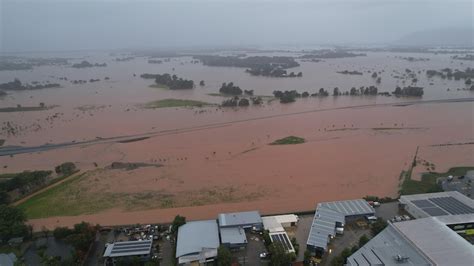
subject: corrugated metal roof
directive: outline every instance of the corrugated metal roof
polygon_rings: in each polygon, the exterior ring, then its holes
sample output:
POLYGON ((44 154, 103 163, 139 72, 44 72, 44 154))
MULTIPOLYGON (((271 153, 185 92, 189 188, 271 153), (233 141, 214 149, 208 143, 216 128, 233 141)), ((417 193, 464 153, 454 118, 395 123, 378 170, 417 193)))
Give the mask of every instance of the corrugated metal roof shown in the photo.
POLYGON ((390 224, 386 229, 381 232, 348 258, 347 265, 352 266, 389 265, 404 265, 408 266, 413 265, 430 265, 430 261, 417 251, 394 227, 390 224), (398 256, 407 258, 403 263, 395 259, 398 256))
POLYGON ((248 211, 246 212, 224 213, 219 214, 218 217, 219 225, 220 227, 235 226, 243 226, 255 224, 262 224, 262 220, 259 212, 257 211, 248 211))
POLYGON ((105 257, 121 257, 128 256, 145 255, 150 254, 152 246, 152 240, 145 240, 141 241, 129 241, 117 242, 108 245, 103 255, 105 257))
POLYGON ((317 205, 315 214, 308 238, 307 244, 312 246, 321 248, 325 250, 327 249, 327 245, 329 241, 329 237, 336 234, 335 230, 337 222, 344 224, 346 216, 359 215, 371 215, 376 212, 366 201, 362 199, 357 200, 339 201, 321 203, 317 205))
POLYGON ((203 221, 197 221, 189 222, 179 227, 178 231, 178 235, 176 253, 176 258, 186 255, 196 253, 200 253, 204 251, 204 250, 208 251, 210 249, 217 249, 219 246, 219 235, 218 228, 216 220, 207 220, 203 221))
POLYGON ((222 244, 246 244, 247 240, 245 232, 243 228, 241 227, 230 227, 228 228, 220 228, 221 240, 222 244))

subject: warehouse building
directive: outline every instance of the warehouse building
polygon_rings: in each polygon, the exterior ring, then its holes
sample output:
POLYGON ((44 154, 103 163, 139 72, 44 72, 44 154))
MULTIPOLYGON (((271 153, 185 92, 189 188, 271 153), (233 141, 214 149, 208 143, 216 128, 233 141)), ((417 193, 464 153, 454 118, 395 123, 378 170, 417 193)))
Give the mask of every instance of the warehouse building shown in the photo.
POLYGON ((447 191, 449 192, 429 193, 425 194, 407 195, 401 196, 399 200, 400 206, 402 208, 415 218, 423 218, 433 216, 468 214, 474 213, 474 201, 466 196, 456 191, 447 191))
POLYGON ((253 229, 258 231, 262 229, 262 219, 258 211, 248 211, 246 212, 224 213, 218 214, 219 230, 222 244, 226 246, 231 249, 235 249, 244 248, 248 242, 246 236, 245 230, 253 229))
POLYGON ((289 214, 287 215, 282 215, 262 217, 263 224, 264 230, 268 230, 270 238, 272 242, 279 242, 284 248, 287 252, 295 252, 295 250, 285 230, 285 229, 296 225, 298 221, 298 216, 293 214, 289 214))
POLYGON ((216 220, 206 220, 202 221, 196 221, 188 222, 178 228, 178 236, 176 250, 176 257, 180 265, 189 264, 199 265, 214 261, 217 255, 217 250, 220 244, 218 226, 216 220))
POLYGON ((317 205, 315 214, 308 238, 307 243, 307 249, 316 255, 320 256, 326 252, 328 244, 333 237, 335 237, 337 232, 342 233, 346 220, 350 221, 359 218, 369 216, 373 216, 375 212, 374 208, 366 201, 362 199, 358 199, 356 200, 338 201, 321 203, 317 205))
POLYGON ((269 231, 270 232, 279 232, 284 231, 284 228, 288 228, 294 226, 296 226, 298 222, 298 216, 293 214, 286 214, 288 215, 284 215, 268 216, 262 217, 262 220, 264 229, 269 231))
POLYGON ((153 241, 151 240, 145 240, 141 241, 129 241, 117 242, 110 244, 106 244, 106 248, 103 255, 107 265, 116 265, 117 260, 124 261, 131 261, 137 259, 143 262, 150 260, 152 251, 153 241))
POLYGON ((474 214, 462 214, 460 215, 452 215, 423 218, 409 221, 395 223, 391 223, 381 232, 348 258, 347 265, 352 266, 387 265, 447 265, 468 266, 473 265, 474 259, 474 249, 472 236, 474 225, 474 214))
POLYGON ((263 226, 262 219, 258 211, 249 211, 245 212, 225 213, 218 214, 219 228, 236 227, 241 227, 244 229, 249 229, 262 230, 263 226))
POLYGON ((219 228, 221 238, 221 242, 222 244, 230 249, 237 249, 244 248, 247 244, 247 240, 245 230, 241 227, 227 227, 223 228, 219 228))

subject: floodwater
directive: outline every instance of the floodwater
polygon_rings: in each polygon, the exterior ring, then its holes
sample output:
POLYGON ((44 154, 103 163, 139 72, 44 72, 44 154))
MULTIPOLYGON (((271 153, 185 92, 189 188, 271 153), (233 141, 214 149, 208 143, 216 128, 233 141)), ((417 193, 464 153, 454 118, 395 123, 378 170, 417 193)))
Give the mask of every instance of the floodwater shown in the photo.
POLYGON ((224 98, 207 95, 218 92, 221 83, 232 81, 243 89, 253 89, 256 95, 271 95, 273 90, 293 90, 315 92, 322 87, 331 93, 335 86, 345 91, 353 87, 376 85, 380 91, 393 91, 396 86, 409 86, 391 75, 402 75, 407 68, 417 73, 417 86, 425 87, 424 100, 465 98, 474 96, 473 92, 467 91, 463 81, 428 79, 423 70, 444 68, 465 69, 470 62, 451 60, 449 55, 386 53, 369 53, 366 57, 331 59, 316 63, 302 62, 300 67, 289 70, 303 73, 303 78, 270 78, 249 76, 242 68, 210 67, 190 63, 191 57, 174 58, 160 65, 147 63, 147 58, 139 57, 127 62, 115 62, 108 54, 68 55, 75 62, 86 60, 92 63, 108 63, 106 68, 78 69, 52 66, 38 67, 31 71, 0 71, 0 83, 11 81, 16 77, 24 82, 47 81, 61 83, 62 88, 17 92, 12 92, 0 102, 0 107, 37 105, 41 103, 60 106, 47 111, 34 112, 0 113, 0 122, 10 121, 25 128, 14 136, 1 134, 7 145, 29 146, 112 137, 216 124, 212 127, 189 132, 178 132, 129 143, 108 143, 0 158, 1 173, 38 169, 49 169, 65 161, 74 161, 82 170, 92 170, 79 184, 84 198, 104 193, 138 195, 145 192, 166 194, 170 202, 166 206, 158 204, 132 205, 118 200, 115 206, 82 216, 45 218, 31 221, 36 226, 70 225, 81 220, 104 224, 169 221, 178 213, 191 219, 212 218, 220 211, 259 209, 263 214, 310 210, 320 201, 358 198, 366 195, 397 196, 400 172, 407 169, 418 146, 422 156, 435 163, 439 172, 455 165, 474 165, 474 145, 449 146, 449 160, 443 161, 441 154, 447 150, 432 145, 451 143, 468 143, 474 140, 474 106, 473 102, 455 103, 437 103, 402 106, 387 105, 347 109, 334 109, 339 107, 415 101, 421 99, 378 96, 348 96, 298 99, 295 103, 281 104, 277 101, 240 109, 204 108, 183 108, 143 109, 138 105, 155 100, 169 98, 193 99, 219 104, 224 98), (141 73, 173 73, 181 77, 205 82, 207 86, 181 91, 170 91, 148 87, 153 81, 139 78, 141 73), (147 167, 130 171, 118 170, 96 170, 109 166, 113 161, 159 163, 164 167, 147 167), (308 142, 299 145, 269 146, 270 141, 290 135, 304 137, 308 142), (70 80, 100 78, 100 82, 77 85, 58 80, 54 77, 66 77, 70 80), (428 62, 407 62, 398 56, 430 58, 428 62), (382 82, 378 86, 368 71, 382 71, 382 82), (344 70, 365 72, 362 76, 335 73, 344 70), (226 195, 215 196, 216 191, 226 191, 226 195), (318 109, 323 111, 288 115, 318 109), (85 112, 76 108, 90 106, 85 112))

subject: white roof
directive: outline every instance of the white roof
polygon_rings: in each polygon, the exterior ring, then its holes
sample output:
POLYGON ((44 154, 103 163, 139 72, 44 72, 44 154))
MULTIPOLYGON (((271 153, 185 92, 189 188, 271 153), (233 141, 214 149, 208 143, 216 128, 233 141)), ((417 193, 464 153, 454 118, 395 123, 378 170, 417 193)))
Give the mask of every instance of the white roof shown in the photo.
POLYGON ((182 256, 194 254, 214 254, 213 250, 217 250, 220 245, 218 228, 216 220, 205 220, 203 221, 197 221, 189 222, 179 227, 178 231, 178 235, 176 253, 176 257, 178 258, 182 256))
POLYGON ((294 214, 287 214, 285 215, 279 215, 273 216, 277 221, 278 222, 282 224, 285 223, 297 223, 298 221, 298 216, 294 214))
POLYGON ((293 214, 288 214, 286 215, 282 215, 270 216, 262 217, 263 224, 264 228, 270 232, 283 232, 284 230, 282 224, 293 223, 297 223, 298 219, 298 216, 293 214))
POLYGON ((474 214, 469 214, 465 215, 459 215, 455 218, 435 217, 430 217, 403 222, 394 223, 394 226, 424 254, 437 265, 456 265, 460 266, 467 265, 472 266, 474 261, 474 246, 446 225, 449 224, 466 223, 470 223, 474 222, 474 214))
POLYGON ((279 223, 275 217, 276 216, 270 216, 266 217, 262 217, 262 218, 264 229, 269 231, 270 233, 275 232, 283 232, 285 231, 281 224, 282 223, 279 223))

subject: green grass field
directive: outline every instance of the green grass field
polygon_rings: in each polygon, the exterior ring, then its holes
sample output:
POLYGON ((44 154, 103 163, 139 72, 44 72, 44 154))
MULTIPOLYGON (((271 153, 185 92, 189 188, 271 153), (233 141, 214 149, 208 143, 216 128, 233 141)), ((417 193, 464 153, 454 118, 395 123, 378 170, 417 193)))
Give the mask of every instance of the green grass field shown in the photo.
POLYGON ((212 105, 212 104, 204 102, 192 100, 174 99, 162 99, 145 104, 145 108, 155 109, 156 108, 160 108, 181 107, 199 107, 208 106, 212 105))
POLYGON ((102 194, 95 197, 91 197, 81 191, 81 187, 79 183, 84 176, 84 174, 74 177, 54 187, 32 197, 17 206, 24 211, 29 219, 41 218, 55 216, 69 216, 97 212, 112 207, 115 203, 114 199, 110 197, 105 200, 106 195, 102 194), (101 197, 104 201, 101 203, 97 197, 101 197))
POLYGON ((425 193, 438 192, 442 191, 440 187, 435 181, 440 177, 445 177, 450 175, 457 176, 463 175, 470 170, 474 170, 473 165, 468 167, 455 167, 451 168, 445 173, 440 173, 434 172, 424 173, 420 181, 416 180, 412 180, 410 177, 411 173, 409 172, 404 172, 402 173, 405 177, 400 190, 400 195, 405 195, 425 193))
POLYGON ((305 139, 300 137, 293 136, 289 136, 281 139, 279 139, 269 144, 272 145, 283 145, 296 144, 300 144, 305 142, 305 139))

